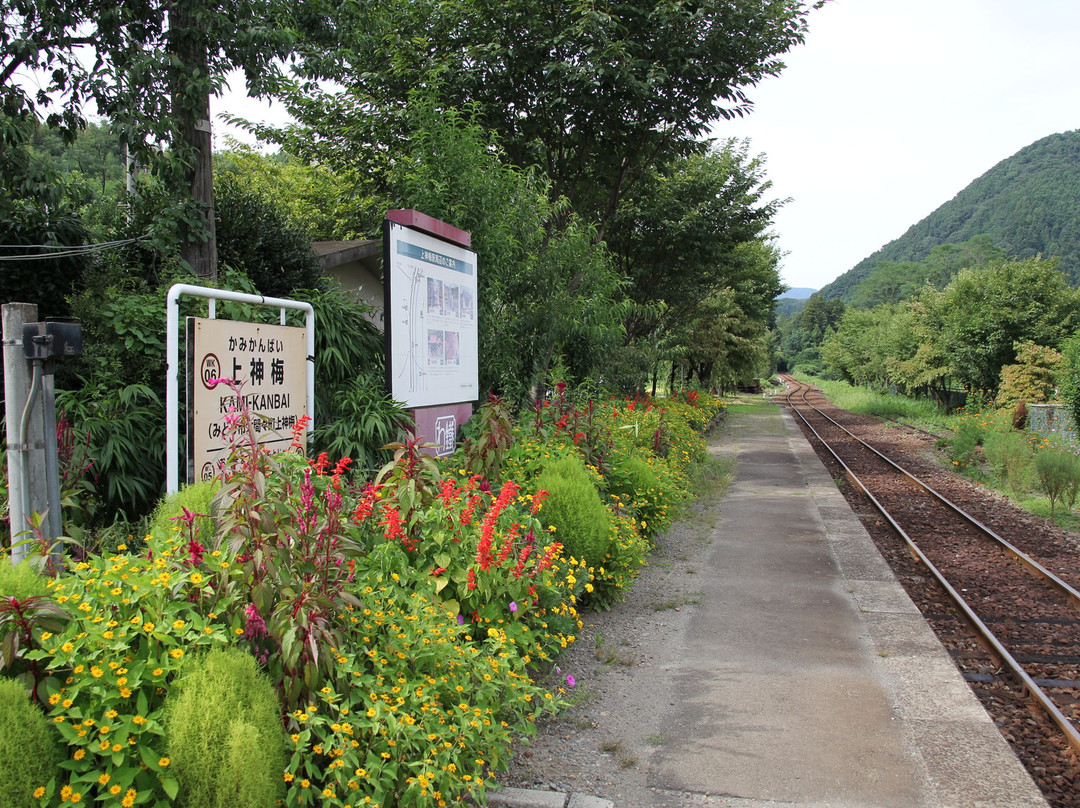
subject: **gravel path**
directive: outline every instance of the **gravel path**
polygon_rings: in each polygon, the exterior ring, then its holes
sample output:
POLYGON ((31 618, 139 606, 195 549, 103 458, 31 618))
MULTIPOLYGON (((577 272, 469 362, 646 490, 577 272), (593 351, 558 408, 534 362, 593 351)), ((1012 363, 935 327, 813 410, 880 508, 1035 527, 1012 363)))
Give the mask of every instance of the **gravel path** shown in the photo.
MULTIPOLYGON (((509 770, 496 778, 501 786, 581 793, 613 800, 620 808, 664 806, 668 796, 646 786, 647 757, 664 741, 658 723, 661 716, 655 704, 674 701, 667 669, 674 657, 675 642, 682 634, 690 615, 686 606, 698 601, 700 588, 694 578, 712 542, 712 529, 718 518, 723 491, 719 490, 694 502, 681 519, 662 537, 625 600, 606 612, 586 612, 581 636, 558 661, 558 671, 552 671, 552 687, 572 674, 577 683, 565 695, 575 706, 539 724, 537 738, 517 750, 509 770)), ((722 422, 708 438, 708 450, 721 460, 732 459, 735 439, 722 422)))

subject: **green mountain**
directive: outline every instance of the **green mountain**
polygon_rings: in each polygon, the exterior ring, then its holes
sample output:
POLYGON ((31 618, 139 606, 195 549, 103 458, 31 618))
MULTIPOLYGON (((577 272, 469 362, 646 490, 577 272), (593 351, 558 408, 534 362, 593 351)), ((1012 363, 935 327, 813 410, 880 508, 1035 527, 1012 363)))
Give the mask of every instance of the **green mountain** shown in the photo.
POLYGON ((1058 265, 1074 285, 1080 285, 1080 130, 1047 136, 999 163, 902 235, 863 260, 821 290, 826 298, 855 299, 858 285, 873 274, 882 262, 904 263, 925 261, 935 247, 964 243, 984 234, 1009 257, 1026 258, 1038 254, 1059 259, 1058 265))

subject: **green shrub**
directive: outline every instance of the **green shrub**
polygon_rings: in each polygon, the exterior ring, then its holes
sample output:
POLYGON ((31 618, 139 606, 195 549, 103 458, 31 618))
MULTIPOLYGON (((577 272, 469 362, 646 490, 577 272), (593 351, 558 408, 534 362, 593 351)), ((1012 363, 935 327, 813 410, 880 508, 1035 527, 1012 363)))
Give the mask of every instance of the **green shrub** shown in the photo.
POLYGON ((8 557, 3 555, 0 559, 0 596, 8 598, 16 598, 20 600, 30 597, 44 596, 48 593, 47 579, 37 573, 26 561, 16 565, 12 565, 8 557))
POLYGON ((1068 451, 1049 447, 1038 452, 1035 457, 1035 470, 1040 488, 1050 501, 1051 509, 1051 520, 1054 516, 1055 503, 1062 503, 1072 509, 1080 489, 1080 458, 1068 451))
POLYGON ((954 466, 966 473, 978 473, 979 456, 979 448, 985 440, 985 431, 978 415, 963 418, 949 444, 949 456, 954 466))
POLYGON ((0 804, 6 808, 21 808, 40 805, 34 791, 46 788, 61 758, 59 739, 47 718, 31 703, 23 686, 14 680, 0 678, 0 804))
MULTIPOLYGON (((183 486, 175 493, 162 500, 152 514, 150 521, 150 531, 165 535, 181 526, 180 520, 188 514, 194 514, 196 517, 192 525, 195 530, 195 537, 200 538, 203 545, 210 545, 215 534, 212 515, 212 504, 215 495, 220 488, 220 481, 210 480, 183 486)), ((188 531, 184 531, 186 538, 192 538, 188 531)))
POLYGON ((605 479, 609 493, 617 496, 622 504, 630 508, 636 516, 642 533, 648 537, 656 536, 668 522, 668 505, 671 500, 678 498, 678 491, 665 489, 655 468, 639 455, 631 454, 615 458, 605 479))
POLYGON ((280 706, 271 682, 260 673, 254 657, 236 649, 216 649, 184 666, 166 703, 164 722, 167 750, 180 785, 179 804, 193 808, 265 808, 284 795, 282 775, 285 765, 284 738, 280 722, 280 706))
POLYGON ((563 544, 566 554, 574 558, 584 558, 590 567, 600 567, 610 550, 611 534, 611 514, 601 500, 596 485, 590 477, 580 457, 568 456, 548 464, 535 482, 536 488, 548 491, 550 495, 544 503, 540 516, 542 524, 555 527, 555 538, 563 544))
POLYGON ((143 516, 152 509, 165 482, 164 444, 165 422, 161 401, 150 387, 136 384, 114 389, 106 381, 90 382, 80 391, 57 391, 57 402, 65 411, 77 434, 89 436, 89 454, 93 461, 92 474, 95 478, 95 486, 104 503, 108 516, 124 513, 130 518, 143 516))
POLYGON ((1016 431, 990 433, 986 438, 984 445, 984 452, 989 466, 1002 485, 1016 495, 1021 495, 1029 489, 1034 455, 1026 434, 1016 431))

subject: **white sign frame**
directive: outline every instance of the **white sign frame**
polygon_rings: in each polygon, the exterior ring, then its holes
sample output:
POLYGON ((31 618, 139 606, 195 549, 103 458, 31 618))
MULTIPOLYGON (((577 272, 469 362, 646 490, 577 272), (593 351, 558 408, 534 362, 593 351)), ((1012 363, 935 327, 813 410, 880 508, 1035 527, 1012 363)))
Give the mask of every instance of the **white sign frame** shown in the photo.
POLYGON ((279 308, 279 321, 284 326, 286 310, 299 310, 305 312, 305 329, 307 350, 305 379, 306 413, 309 419, 307 427, 308 434, 314 427, 314 371, 315 317, 312 305, 305 302, 196 286, 187 284, 174 284, 167 293, 167 310, 166 443, 166 493, 171 494, 179 491, 179 386, 181 369, 179 359, 179 298, 185 295, 209 299, 209 316, 212 320, 216 315, 216 300, 224 300, 279 308))

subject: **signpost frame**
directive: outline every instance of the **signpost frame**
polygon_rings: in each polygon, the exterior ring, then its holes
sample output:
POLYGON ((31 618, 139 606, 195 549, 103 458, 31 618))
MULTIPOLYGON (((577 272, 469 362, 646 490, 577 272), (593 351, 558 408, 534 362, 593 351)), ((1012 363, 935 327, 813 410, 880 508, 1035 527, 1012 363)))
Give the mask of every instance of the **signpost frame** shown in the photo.
POLYGON ((279 308, 279 323, 285 326, 286 310, 299 310, 305 313, 306 342, 308 354, 306 358, 306 414, 309 419, 307 430, 314 427, 314 310, 311 304, 305 302, 176 283, 169 289, 167 299, 167 367, 166 390, 166 494, 172 494, 179 490, 179 379, 181 370, 179 360, 179 300, 181 296, 201 297, 209 300, 209 319, 216 319, 216 300, 223 300, 279 308))

